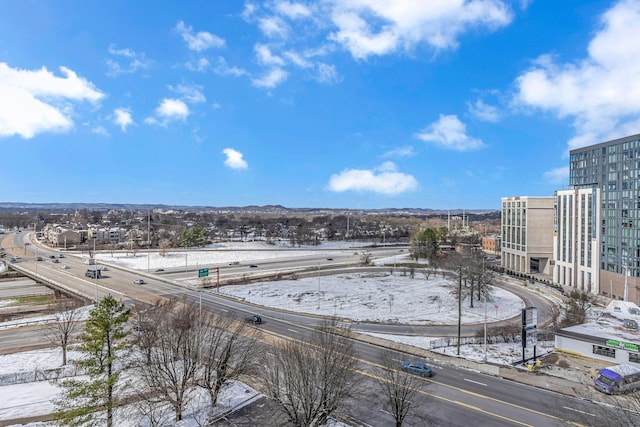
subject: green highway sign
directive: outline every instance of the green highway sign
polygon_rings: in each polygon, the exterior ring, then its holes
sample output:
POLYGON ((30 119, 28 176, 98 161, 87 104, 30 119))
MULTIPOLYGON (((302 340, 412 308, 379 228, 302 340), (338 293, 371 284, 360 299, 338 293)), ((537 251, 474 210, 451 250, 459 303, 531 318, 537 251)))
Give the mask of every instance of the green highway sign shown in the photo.
POLYGON ((198 270, 198 278, 207 277, 209 273, 209 269, 207 268, 203 268, 198 270))

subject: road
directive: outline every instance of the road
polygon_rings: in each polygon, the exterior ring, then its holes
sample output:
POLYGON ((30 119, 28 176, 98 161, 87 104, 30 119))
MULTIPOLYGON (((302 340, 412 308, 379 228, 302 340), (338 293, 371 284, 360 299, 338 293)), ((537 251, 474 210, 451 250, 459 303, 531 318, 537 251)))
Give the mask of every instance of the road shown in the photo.
MULTIPOLYGON (((527 425, 534 426, 561 425, 567 420, 585 424, 585 417, 607 425, 597 404, 492 376, 455 367, 434 360, 430 361, 436 373, 425 393, 420 394, 419 401, 414 404, 414 410, 428 414, 437 419, 435 425, 448 426, 467 425, 472 419, 474 426, 502 426, 527 425), (577 412, 565 408, 580 408, 577 412)), ((43 251, 45 261, 35 261, 35 255, 25 255, 15 264, 16 268, 75 290, 90 299, 103 296, 109 293, 131 305, 151 302, 158 297, 183 299, 207 311, 244 317, 257 309, 244 303, 219 296, 215 291, 204 292, 180 285, 178 281, 168 279, 174 272, 159 276, 149 273, 110 268, 102 279, 88 279, 83 276, 87 266, 75 257, 68 257, 55 264, 45 257, 49 252, 43 251), (147 282, 143 285, 133 285, 133 280, 142 277, 147 282), (61 269, 62 262, 70 268, 61 269)), ((370 425, 389 425, 391 418, 384 412, 371 409, 376 397, 375 372, 381 349, 376 346, 362 341, 354 341, 366 385, 358 398, 359 404, 354 407, 352 415, 370 425)), ((318 318, 261 308, 260 312, 265 322, 260 327, 264 332, 286 339, 307 340, 311 329, 317 324, 318 318)), ((33 345, 43 338, 36 326, 10 331, 0 331, 0 347, 33 345)), ((269 262, 260 261, 257 268, 243 266, 227 266, 229 274, 243 274, 258 269, 265 271, 283 266, 295 266, 296 262, 294 259, 269 262)), ((320 260, 306 258, 296 261, 304 272, 320 260)), ((394 356, 398 362, 415 356, 399 352, 394 356)), ((379 331, 391 331, 390 326, 379 325, 379 331)), ((533 305, 537 303, 532 294, 526 293, 533 305)), ((419 331, 419 327, 413 326, 412 331, 419 331)), ((353 324, 354 329, 364 326, 353 324)), ((402 329, 393 329, 393 334, 402 329)), ((364 325, 371 329, 375 325, 364 325)))

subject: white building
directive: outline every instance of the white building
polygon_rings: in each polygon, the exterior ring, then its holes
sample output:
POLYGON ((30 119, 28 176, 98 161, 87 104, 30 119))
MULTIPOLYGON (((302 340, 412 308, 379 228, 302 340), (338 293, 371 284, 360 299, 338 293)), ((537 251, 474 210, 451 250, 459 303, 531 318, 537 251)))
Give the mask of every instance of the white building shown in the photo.
POLYGON ((600 190, 596 188, 577 189, 557 191, 556 193, 553 247, 553 282, 587 292, 600 294, 600 276, 599 271, 600 247, 599 242, 600 234, 598 225, 600 221, 600 190))
POLYGON ((614 299, 607 307, 596 322, 578 325, 562 329, 556 332, 555 344, 556 350, 617 364, 630 364, 640 368, 640 333, 638 329, 640 322, 640 308, 633 303, 614 299))
POLYGON ((501 244, 501 265, 508 271, 527 274, 542 273, 550 276, 552 272, 553 244, 554 214, 554 196, 540 197, 524 196, 502 198, 502 216, 501 225, 502 229, 501 244))

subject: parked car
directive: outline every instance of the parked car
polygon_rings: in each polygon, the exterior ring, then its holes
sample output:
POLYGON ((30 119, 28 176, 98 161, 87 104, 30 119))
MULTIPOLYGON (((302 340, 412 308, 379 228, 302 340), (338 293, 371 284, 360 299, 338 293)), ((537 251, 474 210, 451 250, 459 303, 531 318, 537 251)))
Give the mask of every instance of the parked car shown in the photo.
POLYGON ((142 279, 136 279, 132 282, 135 284, 136 284, 140 285, 145 283, 146 282, 142 279))
POLYGON ((432 368, 428 366, 424 363, 419 361, 405 361, 407 362, 402 362, 401 366, 401 370, 407 372, 425 377, 431 377, 433 374, 432 368))
POLYGON ((35 259, 38 261, 42 261, 43 259, 43 258, 39 256, 35 259))
POLYGON ((260 315, 255 314, 251 314, 253 315, 248 316, 245 320, 254 324, 260 324, 262 323, 262 319, 260 315))

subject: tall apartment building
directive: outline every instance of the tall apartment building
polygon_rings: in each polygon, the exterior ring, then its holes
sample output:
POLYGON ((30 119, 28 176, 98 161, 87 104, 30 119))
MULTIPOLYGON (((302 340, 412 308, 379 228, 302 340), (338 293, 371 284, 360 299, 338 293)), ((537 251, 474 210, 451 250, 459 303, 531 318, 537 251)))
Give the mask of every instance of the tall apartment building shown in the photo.
POLYGON ((550 276, 552 272, 554 219, 554 197, 550 196, 540 197, 525 196, 502 198, 502 210, 501 265, 508 271, 531 274, 542 273, 550 276))
POLYGON ((582 291, 600 294, 599 267, 599 250, 600 194, 599 188, 581 188, 583 189, 563 190, 555 192, 555 211, 553 245, 553 281, 564 286, 573 287, 582 291))
POLYGON ((596 197, 599 190, 599 215, 597 219, 595 236, 598 243, 599 293, 619 299, 623 299, 640 304, 640 198, 640 134, 626 137, 570 151, 570 187, 574 190, 591 190, 596 197))

